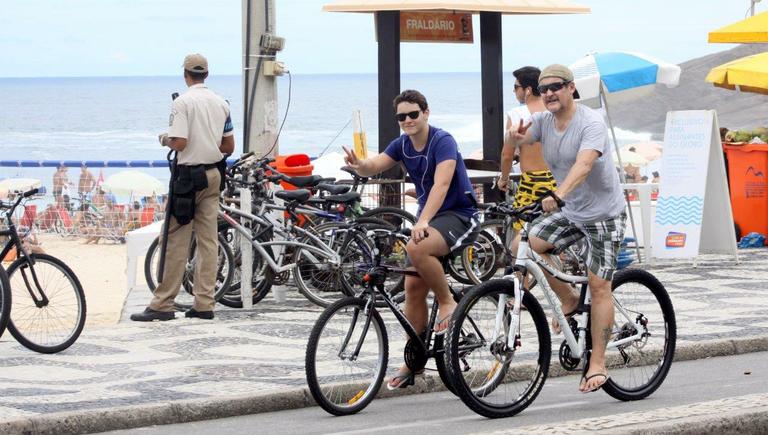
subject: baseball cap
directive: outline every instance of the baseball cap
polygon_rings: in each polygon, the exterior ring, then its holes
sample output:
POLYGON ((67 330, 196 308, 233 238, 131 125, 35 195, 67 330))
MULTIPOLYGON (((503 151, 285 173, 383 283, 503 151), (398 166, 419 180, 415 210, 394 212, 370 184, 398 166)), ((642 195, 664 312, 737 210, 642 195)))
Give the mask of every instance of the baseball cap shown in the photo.
MULTIPOLYGON (((559 64, 553 64, 546 67, 541 73, 538 78, 539 83, 544 79, 553 77, 560 78, 568 82, 574 82, 574 77, 572 71, 566 66, 559 64)), ((579 99, 580 97, 577 89, 573 95, 575 99, 579 99)))
POLYGON ((202 55, 198 53, 193 53, 195 54, 190 54, 185 57, 183 65, 183 68, 188 71, 198 73, 203 73, 208 72, 208 62, 206 58, 202 55))

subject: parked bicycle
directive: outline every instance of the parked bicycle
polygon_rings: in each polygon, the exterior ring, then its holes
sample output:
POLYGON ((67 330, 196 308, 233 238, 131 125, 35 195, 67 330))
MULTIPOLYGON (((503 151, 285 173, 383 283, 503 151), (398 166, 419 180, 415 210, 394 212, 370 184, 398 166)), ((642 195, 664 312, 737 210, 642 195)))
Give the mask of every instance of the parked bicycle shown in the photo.
POLYGON ((17 341, 29 349, 42 353, 56 353, 68 348, 76 341, 83 329, 86 318, 86 304, 84 292, 76 275, 64 262, 50 255, 28 252, 23 243, 13 219, 14 212, 23 201, 39 192, 37 188, 19 194, 13 203, 0 202, 0 210, 4 211, 8 229, 0 231, 0 236, 9 237, 0 254, 0 258, 5 258, 15 248, 17 257, 7 269, 8 280, 11 293, 10 302, 6 304, 4 275, 0 272, 0 285, 3 289, 2 311, 11 310, 7 326, 9 331, 17 341))
MULTIPOLYGON (((462 298, 453 316, 446 344, 445 356, 453 386, 463 402, 478 414, 492 418, 512 416, 522 411, 533 402, 541 390, 548 376, 552 347, 547 319, 538 301, 521 283, 521 277, 529 273, 537 280, 565 337, 559 348, 558 361, 565 370, 587 373, 591 351, 590 306, 591 302, 587 276, 568 275, 556 269, 529 247, 528 224, 543 213, 539 202, 525 207, 506 210, 511 215, 525 222, 515 264, 515 273, 480 284, 462 298), (579 306, 572 317, 566 319, 557 297, 546 280, 543 270, 560 280, 580 288, 579 306)), ((645 398, 661 386, 670 368, 674 356, 676 340, 676 322, 673 307, 665 288, 652 274, 640 269, 623 269, 615 273, 612 281, 615 320, 607 346, 606 363, 610 376, 601 389, 613 397, 625 401, 645 398)))

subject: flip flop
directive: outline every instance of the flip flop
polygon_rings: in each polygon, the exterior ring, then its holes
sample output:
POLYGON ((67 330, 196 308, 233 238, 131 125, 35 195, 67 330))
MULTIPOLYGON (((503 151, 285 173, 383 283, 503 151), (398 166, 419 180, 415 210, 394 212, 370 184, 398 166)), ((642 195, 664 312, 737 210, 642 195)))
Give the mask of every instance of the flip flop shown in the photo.
POLYGON ((449 314, 448 314, 440 319, 435 323, 435 330, 434 332, 435 336, 440 336, 444 335, 447 331, 449 327, 450 323, 450 320, 453 314, 453 312, 449 314), (438 331, 437 329, 441 324, 446 324, 445 328, 438 331))
POLYGON ((607 373, 597 373, 586 377, 582 377, 582 381, 581 384, 586 384, 589 380, 598 376, 602 376, 604 379, 604 381, 594 388, 589 390, 583 391, 582 392, 582 393, 586 393, 593 392, 600 390, 605 383, 610 379, 607 373))
POLYGON ((387 389, 391 391, 396 390, 400 388, 406 388, 415 384, 415 375, 424 372, 417 373, 410 372, 399 375, 393 376, 387 384, 387 389))
MULTIPOLYGON (((562 333, 562 330, 556 318, 553 317, 551 321, 551 325, 554 333, 558 335, 562 333)), ((563 315, 566 319, 570 318, 575 314, 577 313, 577 310, 575 310, 563 315)))

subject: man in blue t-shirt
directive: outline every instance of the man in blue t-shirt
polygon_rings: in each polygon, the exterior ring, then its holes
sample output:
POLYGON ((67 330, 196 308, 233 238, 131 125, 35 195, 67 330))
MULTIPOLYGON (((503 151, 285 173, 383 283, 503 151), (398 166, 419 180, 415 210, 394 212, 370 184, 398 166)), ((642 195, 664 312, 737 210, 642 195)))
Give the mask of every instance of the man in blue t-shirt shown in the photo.
MULTIPOLYGON (((431 287, 440 305, 434 332, 439 335, 446 331, 456 304, 450 292, 443 268, 439 258, 472 243, 479 231, 479 223, 476 216, 474 192, 456 142, 450 134, 428 124, 429 111, 426 99, 419 91, 405 90, 394 99, 396 118, 404 134, 390 143, 382 154, 362 160, 344 147, 346 163, 364 177, 383 172, 401 162, 405 167, 415 187, 419 207, 417 221, 412 229, 411 239, 406 247, 409 261, 419 273, 419 277, 406 276, 405 285, 406 296, 404 314, 417 332, 425 330, 428 315, 427 294, 431 287)), ((413 385, 414 375, 404 364, 388 383, 388 389, 392 390, 413 385)))

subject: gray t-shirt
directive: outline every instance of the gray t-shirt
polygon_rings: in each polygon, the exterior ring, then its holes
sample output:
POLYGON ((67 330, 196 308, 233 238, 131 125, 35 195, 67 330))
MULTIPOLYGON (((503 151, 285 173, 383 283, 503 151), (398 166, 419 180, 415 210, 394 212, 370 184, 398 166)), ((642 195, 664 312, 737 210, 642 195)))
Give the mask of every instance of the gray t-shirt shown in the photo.
POLYGON ((566 205, 561 212, 573 223, 581 224, 588 223, 615 217, 624 211, 624 202, 617 171, 612 160, 612 151, 608 137, 606 124, 599 113, 580 104, 576 104, 576 112, 564 132, 556 131, 554 115, 548 111, 533 113, 530 131, 534 140, 542 143, 544 157, 558 184, 562 184, 576 161, 579 151, 592 149, 601 153, 594 163, 585 181, 578 185, 566 198, 566 205))

